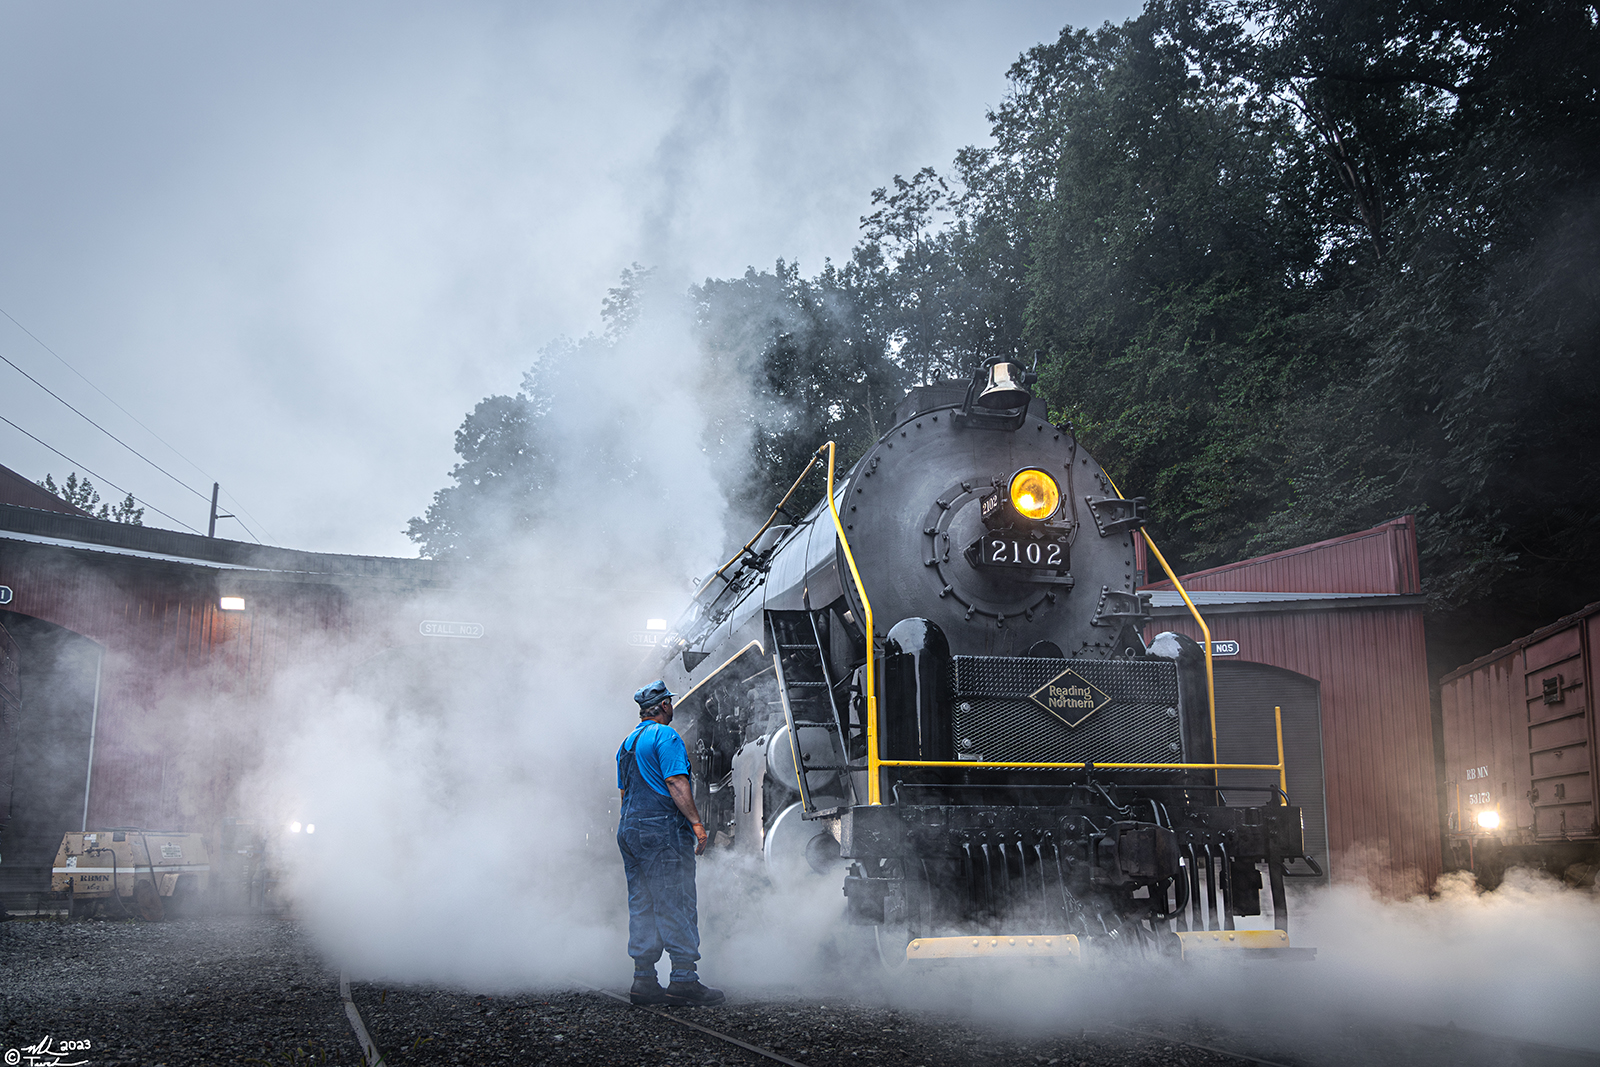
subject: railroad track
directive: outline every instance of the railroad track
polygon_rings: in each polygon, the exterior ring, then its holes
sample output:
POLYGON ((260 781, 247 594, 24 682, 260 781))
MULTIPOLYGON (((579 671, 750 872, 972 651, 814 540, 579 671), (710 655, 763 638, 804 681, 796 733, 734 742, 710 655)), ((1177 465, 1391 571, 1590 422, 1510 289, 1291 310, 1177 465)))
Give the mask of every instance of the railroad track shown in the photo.
POLYGON ((463 1062, 460 1053, 498 1048, 514 1062, 557 1060, 598 1065, 691 1062, 784 1064, 788 1067, 835 1067, 839 1064, 1105 1063, 1163 1065, 1181 1058, 1193 1067, 1235 1064, 1265 1067, 1364 1067, 1402 1063, 1417 1067, 1600 1067, 1597 1054, 1443 1027, 1349 1019, 1345 1023, 1257 1030, 1192 1023, 1100 1020, 1093 1029, 1016 1036, 976 1019, 964 1022, 940 1011, 905 1010, 843 998, 830 1006, 784 998, 730 1004, 712 1009, 668 1009, 632 1005, 625 993, 573 980, 568 991, 495 997, 422 989, 383 992, 372 986, 352 995, 348 979, 340 978, 340 997, 368 1067, 404 1067, 463 1062), (370 1012, 364 1020, 356 998, 370 1012))

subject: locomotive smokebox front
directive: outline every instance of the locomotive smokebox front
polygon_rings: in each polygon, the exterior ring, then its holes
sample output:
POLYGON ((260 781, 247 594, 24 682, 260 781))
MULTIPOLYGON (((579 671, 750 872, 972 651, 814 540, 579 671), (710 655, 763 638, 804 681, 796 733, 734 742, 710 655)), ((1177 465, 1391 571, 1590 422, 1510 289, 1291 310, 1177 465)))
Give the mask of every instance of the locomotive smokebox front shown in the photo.
POLYGON ((1030 400, 1006 418, 977 406, 973 393, 981 396, 977 381, 914 388, 895 411, 895 426, 861 460, 847 486, 840 512, 859 569, 874 576, 871 592, 875 617, 887 623, 909 617, 925 617, 947 634, 952 654, 1102 658, 1144 653, 1138 630, 1147 613, 1137 593, 1133 534, 1142 521, 1142 502, 1120 500, 1102 470, 1070 433, 1049 423, 1043 401, 1030 400))

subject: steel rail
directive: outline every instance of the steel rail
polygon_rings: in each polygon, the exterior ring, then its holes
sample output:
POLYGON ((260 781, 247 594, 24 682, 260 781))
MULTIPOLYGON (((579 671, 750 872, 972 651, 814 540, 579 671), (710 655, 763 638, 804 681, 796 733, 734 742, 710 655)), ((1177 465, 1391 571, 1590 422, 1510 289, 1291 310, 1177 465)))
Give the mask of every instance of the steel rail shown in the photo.
POLYGON ((630 998, 609 990, 571 979, 577 985, 619 1001, 627 1005, 667 1019, 686 1027, 703 1033, 761 1056, 792 1067, 806 1067, 808 1066, 783 1056, 775 1051, 749 1043, 712 1029, 686 1020, 667 1012, 651 1006, 633 1004, 630 998))
POLYGON ((366 1028, 351 994, 347 972, 341 969, 339 980, 339 995, 362 1052, 366 1067, 379 1067, 384 1058, 366 1028))

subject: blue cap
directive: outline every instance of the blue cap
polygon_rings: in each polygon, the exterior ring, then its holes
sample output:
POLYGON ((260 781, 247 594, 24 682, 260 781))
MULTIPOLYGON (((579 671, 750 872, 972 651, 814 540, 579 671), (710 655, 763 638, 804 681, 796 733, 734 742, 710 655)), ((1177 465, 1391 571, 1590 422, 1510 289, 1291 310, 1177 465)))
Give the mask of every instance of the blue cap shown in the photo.
POLYGON ((634 699, 642 710, 652 708, 665 700, 674 698, 675 694, 671 693, 663 680, 657 680, 634 692, 634 699))

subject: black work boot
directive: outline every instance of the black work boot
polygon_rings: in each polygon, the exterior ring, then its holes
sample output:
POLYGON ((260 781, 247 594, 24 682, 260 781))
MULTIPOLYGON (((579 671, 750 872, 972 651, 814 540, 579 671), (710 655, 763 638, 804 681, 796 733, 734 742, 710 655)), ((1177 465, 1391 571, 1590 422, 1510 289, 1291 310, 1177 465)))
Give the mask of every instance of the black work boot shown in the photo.
POLYGON ((669 1003, 666 991, 662 989, 654 975, 648 976, 636 976, 630 990, 630 1000, 633 1005, 659 1005, 669 1003))
POLYGON ((676 1006, 710 1006, 720 1004, 726 999, 722 990, 707 986, 697 980, 692 982, 671 982, 665 990, 666 1003, 676 1006))

